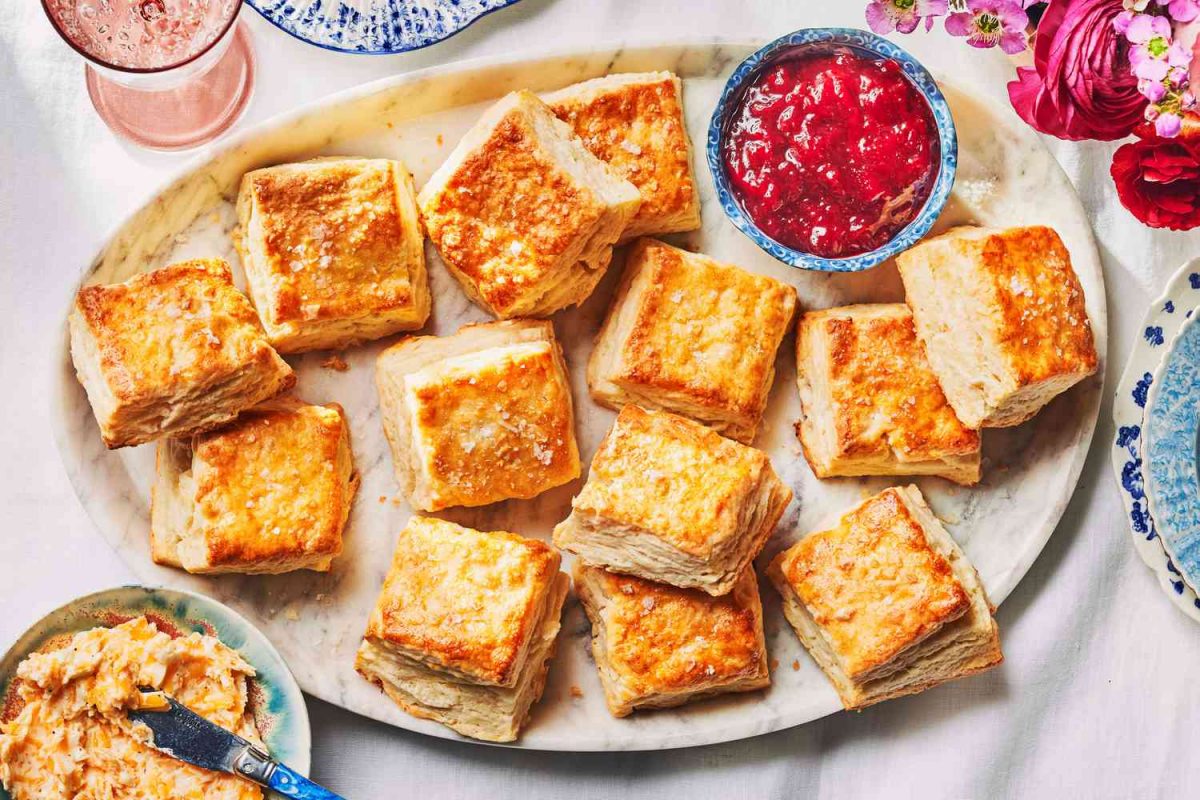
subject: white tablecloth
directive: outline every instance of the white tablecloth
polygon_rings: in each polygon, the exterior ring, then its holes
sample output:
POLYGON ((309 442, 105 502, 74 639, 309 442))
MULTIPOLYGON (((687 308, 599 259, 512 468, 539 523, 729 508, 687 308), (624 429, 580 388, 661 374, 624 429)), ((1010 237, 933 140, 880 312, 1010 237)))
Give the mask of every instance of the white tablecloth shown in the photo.
MULTIPOLYGON (((1200 785, 1200 628, 1173 607, 1132 550, 1108 460, 1110 401, 1106 400, 1090 459, 1066 516, 1035 565, 998 614, 1008 660, 997 671, 936 691, 752 740, 683 751, 605 755, 533 753, 452 743, 382 726, 312 699, 314 778, 354 800, 453 797, 589 798, 978 797, 1055 796, 1105 798, 1165 796, 1200 785)), ((116 141, 94 114, 85 95, 81 60, 57 38, 33 0, 0 0, 0 319, 4 320, 0 358, 0 648, 42 614, 73 596, 129 581, 130 574, 95 532, 67 482, 52 440, 48 396, 68 293, 104 234, 187 157, 142 152, 116 141)), ((768 37, 816 23, 862 26, 862 0, 674 3, 639 0, 525 0, 440 45, 401 57, 354 57, 328 53, 290 39, 247 10, 259 57, 258 91, 242 126, 356 83, 446 61, 592 43, 703 36, 768 37)), ((1108 387, 1114 383, 1145 307, 1177 264, 1200 251, 1200 235, 1149 231, 1117 204, 1108 174, 1110 146, 1052 143, 1093 219, 1107 275, 1110 334, 1108 387)), ((1008 65, 939 34, 902 40, 932 64, 997 94, 1008 65)))

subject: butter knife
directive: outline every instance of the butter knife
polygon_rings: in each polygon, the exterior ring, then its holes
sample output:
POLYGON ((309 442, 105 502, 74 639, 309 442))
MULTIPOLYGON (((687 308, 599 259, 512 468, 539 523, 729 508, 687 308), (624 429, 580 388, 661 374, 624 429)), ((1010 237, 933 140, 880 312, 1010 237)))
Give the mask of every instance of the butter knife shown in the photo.
POLYGON ((196 714, 171 697, 160 692, 143 692, 140 708, 128 710, 128 718, 146 725, 155 736, 150 746, 170 756, 205 769, 239 775, 294 800, 345 800, 342 797, 316 784, 285 765, 274 760, 253 744, 196 714))

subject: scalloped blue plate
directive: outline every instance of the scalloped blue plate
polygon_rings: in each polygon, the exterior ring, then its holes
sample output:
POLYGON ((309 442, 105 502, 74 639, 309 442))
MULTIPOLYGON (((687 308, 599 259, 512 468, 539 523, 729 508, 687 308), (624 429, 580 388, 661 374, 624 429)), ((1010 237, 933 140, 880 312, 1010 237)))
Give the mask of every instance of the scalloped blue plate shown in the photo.
POLYGON ((1150 306, 1138 330, 1138 335, 1115 392, 1113 411, 1115 433, 1110 452, 1112 467, 1120 489, 1134 546, 1140 557, 1155 573, 1164 591, 1176 606, 1193 619, 1200 621, 1200 600, 1165 546, 1164 539, 1150 507, 1149 489, 1152 478, 1145 461, 1147 412, 1153 384, 1162 376, 1161 367, 1169 342, 1173 342, 1200 302, 1200 258, 1182 266, 1168 282, 1163 294, 1150 306))
MULTIPOLYGON (((262 738, 272 756, 305 775, 309 772, 311 756, 311 735, 306 705, 298 685, 279 654, 262 633, 236 612, 219 602, 191 592, 138 586, 123 586, 80 597, 49 613, 30 628, 11 646, 0 661, 0 700, 7 697, 19 663, 32 653, 51 643, 56 638, 101 626, 111 626, 144 614, 153 621, 172 626, 182 633, 198 632, 213 635, 240 654, 257 671, 250 687, 251 707, 262 738)), ((10 795, 0 786, 0 800, 11 800, 10 795)))
POLYGON ((945 206, 953 187, 958 161, 957 133, 951 111, 936 81, 920 62, 894 43, 863 30, 843 28, 810 28, 799 30, 776 39, 741 62, 728 80, 714 110, 707 133, 706 154, 718 201, 729 220, 762 250, 783 263, 803 269, 832 272, 855 272, 869 269, 910 248, 929 231, 945 206), (844 258, 824 258, 788 247, 767 236, 742 209, 731 188, 721 153, 721 140, 730 115, 735 109, 746 84, 770 63, 791 51, 811 47, 833 48, 844 47, 870 57, 890 59, 898 63, 905 75, 929 104, 938 132, 940 144, 940 165, 933 189, 917 216, 888 242, 874 250, 844 258))
POLYGON ((400 53, 424 48, 455 35, 485 15, 512 5, 520 0, 349 0, 245 0, 248 4, 274 25, 294 37, 325 49, 352 54, 383 55, 400 53))
POLYGON ((1149 507, 1158 535, 1182 577, 1194 591, 1200 583, 1200 476, 1197 471, 1197 445, 1200 434, 1200 317, 1188 309, 1185 321, 1166 352, 1148 393, 1144 420, 1146 493, 1149 507))

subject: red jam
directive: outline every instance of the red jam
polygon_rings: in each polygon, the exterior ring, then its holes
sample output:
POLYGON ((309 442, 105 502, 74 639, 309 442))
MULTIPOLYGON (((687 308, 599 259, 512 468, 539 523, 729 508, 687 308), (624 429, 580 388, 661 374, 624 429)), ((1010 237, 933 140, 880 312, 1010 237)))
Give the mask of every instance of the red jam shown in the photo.
POLYGON ((769 67, 746 89, 726 131, 723 154, 732 187, 743 208, 763 232, 785 246, 827 258, 847 257, 872 250, 886 243, 918 214, 934 185, 940 160, 937 128, 927 102, 894 60, 866 58, 847 51, 827 51, 783 60, 769 67))

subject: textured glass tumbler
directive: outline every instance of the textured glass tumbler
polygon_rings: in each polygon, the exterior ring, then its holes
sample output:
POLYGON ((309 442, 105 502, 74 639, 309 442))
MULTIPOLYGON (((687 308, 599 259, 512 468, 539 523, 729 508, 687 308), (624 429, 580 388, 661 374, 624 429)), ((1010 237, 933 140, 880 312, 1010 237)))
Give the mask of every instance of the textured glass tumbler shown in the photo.
POLYGON ((226 130, 243 114, 253 92, 255 65, 249 30, 237 20, 242 0, 42 0, 48 18, 66 42, 87 59, 86 80, 89 96, 98 114, 115 133, 140 146, 163 150, 191 148, 208 142, 226 130))

